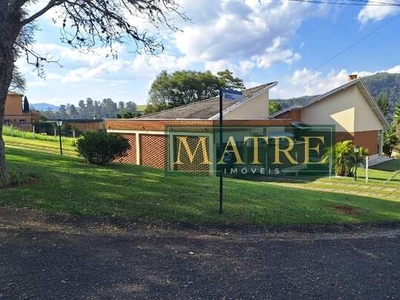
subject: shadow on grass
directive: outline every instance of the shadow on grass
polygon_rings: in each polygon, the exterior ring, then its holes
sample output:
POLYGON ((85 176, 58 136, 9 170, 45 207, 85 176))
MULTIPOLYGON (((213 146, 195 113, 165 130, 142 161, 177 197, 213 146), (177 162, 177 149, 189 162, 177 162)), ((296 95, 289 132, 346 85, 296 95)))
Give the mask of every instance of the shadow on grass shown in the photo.
POLYGON ((168 222, 181 222, 194 224, 257 225, 284 226, 291 225, 378 222, 400 221, 400 202, 352 195, 295 189, 264 184, 259 182, 226 178, 224 189, 224 214, 218 215, 219 201, 218 177, 170 173, 141 166, 127 165, 91 166, 86 164, 80 159, 40 153, 27 150, 13 149, 6 152, 11 170, 23 170, 39 177, 40 181, 35 185, 23 188, 1 191, 0 204, 37 208, 49 212, 56 212, 95 216, 111 216, 129 218, 133 220, 160 220, 168 222), (356 209, 361 213, 354 215, 345 214, 337 210, 334 206, 344 206, 356 209))

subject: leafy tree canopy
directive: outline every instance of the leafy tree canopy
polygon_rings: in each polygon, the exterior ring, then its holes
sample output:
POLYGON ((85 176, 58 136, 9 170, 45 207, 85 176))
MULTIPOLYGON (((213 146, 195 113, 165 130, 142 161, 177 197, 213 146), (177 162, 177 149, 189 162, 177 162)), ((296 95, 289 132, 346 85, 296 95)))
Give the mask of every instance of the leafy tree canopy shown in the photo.
POLYGON ((218 96, 220 88, 224 87, 232 89, 241 90, 245 88, 242 79, 234 77, 232 72, 228 70, 218 72, 216 76, 209 71, 203 72, 193 71, 189 70, 177 71, 171 74, 164 70, 156 78, 152 84, 149 93, 149 104, 146 109, 146 113, 150 113, 167 109, 218 96))
POLYGON ((270 101, 269 104, 269 114, 273 114, 281 110, 282 108, 281 104, 279 102, 275 101, 270 101))

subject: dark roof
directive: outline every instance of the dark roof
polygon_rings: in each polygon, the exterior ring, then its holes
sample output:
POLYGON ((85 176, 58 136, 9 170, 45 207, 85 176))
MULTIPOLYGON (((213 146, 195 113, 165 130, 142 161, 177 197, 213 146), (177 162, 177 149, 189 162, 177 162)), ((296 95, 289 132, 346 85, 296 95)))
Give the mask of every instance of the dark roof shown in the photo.
MULTIPOLYGON (((63 121, 65 123, 92 123, 103 122, 103 119, 60 119, 60 121, 63 121)), ((48 119, 48 122, 55 122, 58 120, 56 119, 48 119)))
MULTIPOLYGON (((142 116, 141 119, 209 119, 219 113, 219 97, 212 98, 169 109, 159 112, 147 115, 142 116)), ((254 87, 243 91, 243 98, 242 102, 246 101, 259 92, 275 85, 276 82, 269 83, 254 87)), ((224 110, 238 103, 240 101, 227 100, 223 100, 223 108, 224 110)))

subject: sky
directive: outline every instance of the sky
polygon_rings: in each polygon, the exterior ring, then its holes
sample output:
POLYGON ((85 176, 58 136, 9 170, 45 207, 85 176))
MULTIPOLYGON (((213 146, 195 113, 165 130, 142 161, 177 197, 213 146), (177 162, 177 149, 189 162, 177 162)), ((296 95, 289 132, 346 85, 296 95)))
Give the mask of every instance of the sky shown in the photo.
MULTIPOLYGON (((138 104, 147 104, 149 87, 160 71, 192 70, 217 72, 228 68, 238 77, 243 79, 246 88, 273 81, 280 82, 270 92, 270 98, 287 98, 324 93, 347 82, 348 74, 367 76, 379 72, 400 73, 400 6, 385 7, 369 5, 353 6, 308 3, 283 0, 176 0, 191 22, 185 22, 175 15, 174 23, 180 30, 175 32, 162 28, 158 31, 142 19, 133 19, 136 25, 158 36, 165 45, 164 52, 156 56, 134 53, 134 45, 129 43, 117 45, 118 60, 107 57, 108 48, 97 48, 89 55, 60 42, 60 24, 52 20, 57 12, 52 10, 37 21, 38 30, 35 35, 36 42, 32 47, 38 54, 45 55, 59 62, 45 64, 45 78, 37 77, 37 71, 22 57, 16 62, 27 80, 27 89, 25 93, 31 103, 74 104, 89 97, 95 100, 110 98, 115 102, 124 101, 133 101, 138 104)), ((31 9, 32 13, 48 1, 40 0, 31 9)), ((398 0, 383 0, 379 2, 395 2, 398 0)), ((372 4, 378 0, 363 0, 372 4)), ((360 0, 342 0, 347 1, 364 1, 360 0)))

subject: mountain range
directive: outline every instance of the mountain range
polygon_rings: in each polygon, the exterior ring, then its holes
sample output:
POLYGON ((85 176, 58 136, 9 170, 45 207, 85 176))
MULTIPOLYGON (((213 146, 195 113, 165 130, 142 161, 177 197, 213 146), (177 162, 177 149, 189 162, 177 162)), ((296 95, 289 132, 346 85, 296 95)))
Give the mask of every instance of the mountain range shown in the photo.
POLYGON ((46 103, 31 103, 30 106, 31 109, 39 111, 58 111, 60 107, 52 104, 46 103))

